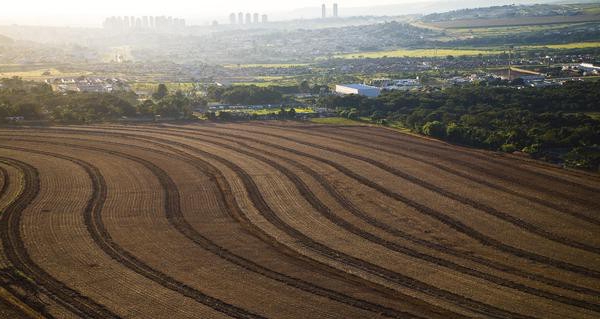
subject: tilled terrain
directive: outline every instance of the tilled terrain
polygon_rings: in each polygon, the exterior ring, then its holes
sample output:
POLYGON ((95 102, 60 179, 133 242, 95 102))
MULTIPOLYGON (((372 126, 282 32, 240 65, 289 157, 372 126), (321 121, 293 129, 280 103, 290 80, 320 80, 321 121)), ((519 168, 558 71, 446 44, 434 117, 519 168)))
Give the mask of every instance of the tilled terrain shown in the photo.
POLYGON ((505 155, 469 149, 373 127, 343 127, 281 122, 264 123, 203 125, 114 125, 0 129, 0 297, 12 310, 4 312, 53 318, 564 318, 600 318, 600 175, 561 169, 542 163, 505 155))

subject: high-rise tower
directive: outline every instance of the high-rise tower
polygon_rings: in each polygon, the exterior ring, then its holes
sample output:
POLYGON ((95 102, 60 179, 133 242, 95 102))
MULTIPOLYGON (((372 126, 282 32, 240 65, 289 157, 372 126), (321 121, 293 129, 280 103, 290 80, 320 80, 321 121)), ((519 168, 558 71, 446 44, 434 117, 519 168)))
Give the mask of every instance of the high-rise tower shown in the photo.
POLYGON ((267 23, 268 21, 268 15, 264 14, 262 16, 262 23, 267 23))
POLYGON ((238 15, 238 24, 240 24, 240 25, 244 23, 244 16, 243 12, 239 12, 238 15))
POLYGON ((325 19, 326 17, 326 5, 324 4, 323 3, 321 7, 322 11, 322 18, 325 19))
POLYGON ((253 16, 253 22, 254 24, 258 24, 259 22, 259 13, 254 13, 253 16))
POLYGON ((335 3, 333 5, 333 17, 336 18, 338 17, 338 5, 339 4, 335 3))
POLYGON ((235 13, 231 13, 229 16, 230 25, 231 24, 233 25, 236 24, 236 15, 235 13))
POLYGON ((251 24, 252 22, 252 17, 251 13, 246 13, 245 18, 245 23, 247 24, 251 24))

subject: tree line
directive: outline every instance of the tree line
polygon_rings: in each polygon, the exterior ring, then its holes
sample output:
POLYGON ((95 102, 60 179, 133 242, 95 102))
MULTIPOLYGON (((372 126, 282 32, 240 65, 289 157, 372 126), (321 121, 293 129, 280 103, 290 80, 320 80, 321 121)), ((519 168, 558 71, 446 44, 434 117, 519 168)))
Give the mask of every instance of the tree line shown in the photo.
POLYGON ((49 121, 63 123, 88 123, 108 121, 138 117, 150 118, 163 117, 179 119, 192 118, 192 107, 197 103, 205 103, 204 101, 191 98, 178 91, 170 93, 164 84, 160 84, 151 99, 140 101, 135 93, 122 91, 107 93, 70 92, 64 93, 54 92, 49 84, 27 81, 18 78, 0 79, 0 122, 8 122, 11 118, 20 117, 30 121, 49 121))

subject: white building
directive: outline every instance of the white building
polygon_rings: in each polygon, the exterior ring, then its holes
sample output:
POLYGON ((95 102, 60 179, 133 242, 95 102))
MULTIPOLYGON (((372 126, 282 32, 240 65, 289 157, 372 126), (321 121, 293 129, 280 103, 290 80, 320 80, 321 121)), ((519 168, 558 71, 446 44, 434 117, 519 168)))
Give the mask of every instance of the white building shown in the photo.
POLYGON ((355 94, 368 97, 376 97, 380 95, 381 89, 377 87, 360 84, 344 84, 342 85, 336 85, 335 92, 339 94, 345 95, 350 94, 355 94))
POLYGON ((593 64, 589 63, 581 63, 579 66, 580 69, 587 72, 596 71, 600 71, 600 66, 594 66, 593 64))
POLYGON ((375 79, 371 81, 371 84, 385 90, 408 90, 417 88, 421 87, 421 83, 419 78, 413 79, 387 79, 375 79))

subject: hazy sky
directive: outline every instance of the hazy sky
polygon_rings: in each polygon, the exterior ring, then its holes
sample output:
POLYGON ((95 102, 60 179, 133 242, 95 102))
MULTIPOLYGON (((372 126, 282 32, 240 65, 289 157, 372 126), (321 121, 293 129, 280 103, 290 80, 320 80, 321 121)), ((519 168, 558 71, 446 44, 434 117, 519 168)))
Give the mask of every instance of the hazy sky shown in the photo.
POLYGON ((22 17, 26 16, 79 15, 118 15, 122 14, 155 15, 163 14, 168 15, 197 15, 202 16, 214 14, 224 14, 235 11, 269 12, 286 11, 302 7, 319 6, 323 3, 330 4, 336 2, 341 6, 353 7, 385 4, 402 3, 402 0, 341 0, 337 1, 329 0, 301 0, 297 1, 267 0, 216 0, 212 1, 200 0, 142 0, 138 1, 124 0, 26 0, 8 0, 2 6, 0 14, 6 16, 22 17))
POLYGON ((329 14, 331 14, 331 5, 335 2, 340 6, 340 15, 344 17, 344 8, 357 7, 369 7, 382 5, 407 3, 406 10, 419 6, 409 4, 442 3, 455 6, 479 4, 492 5, 502 2, 507 3, 537 1, 543 2, 545 0, 294 0, 193 0, 2 0, 0 11, 0 24, 79 26, 99 27, 106 16, 139 16, 150 15, 157 16, 162 15, 186 18, 189 24, 203 24, 215 20, 226 22, 230 12, 248 12, 267 13, 271 21, 275 20, 295 18, 308 18, 302 14, 310 14, 316 17, 320 15, 320 4, 327 4, 329 14), (314 8, 314 11, 305 10, 300 13, 284 14, 299 8, 314 8))

